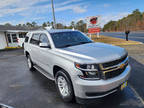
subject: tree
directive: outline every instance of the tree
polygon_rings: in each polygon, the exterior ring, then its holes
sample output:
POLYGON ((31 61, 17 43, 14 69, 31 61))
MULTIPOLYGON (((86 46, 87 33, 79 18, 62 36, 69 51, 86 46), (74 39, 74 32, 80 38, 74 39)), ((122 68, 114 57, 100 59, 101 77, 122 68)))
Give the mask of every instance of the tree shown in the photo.
POLYGON ((31 25, 32 27, 36 27, 37 25, 37 23, 33 21, 31 25))
POLYGON ((42 25, 43 28, 48 26, 47 25, 45 22, 44 22, 42 25))
POLYGON ((52 26, 53 29, 54 27, 54 22, 52 21, 50 25, 52 26))
POLYGON ((27 27, 32 27, 32 24, 28 22, 26 24, 27 27))
POLYGON ((50 22, 48 20, 47 25, 47 26, 51 26, 50 22))
POLYGON ((19 24, 15 26, 21 27, 24 25, 21 24, 19 24))
POLYGON ((111 21, 104 25, 104 26, 103 30, 106 31, 122 31, 129 30, 133 31, 140 30, 144 30, 144 25, 143 27, 144 23, 144 13, 142 13, 138 10, 140 9, 137 9, 135 10, 130 14, 128 16, 121 19, 117 21, 111 21))
POLYGON ((116 32, 117 28, 117 22, 115 21, 111 21, 109 22, 105 25, 104 26, 103 30, 106 31, 111 31, 115 30, 116 32))
POLYGON ((72 21, 70 27, 70 29, 75 28, 75 23, 76 22, 72 21))
POLYGON ((140 9, 135 9, 133 12, 133 14, 140 14, 142 13, 138 10, 140 9))
POLYGON ((76 29, 81 30, 79 31, 86 32, 87 31, 86 26, 86 22, 85 24, 83 20, 81 20, 77 22, 76 25, 76 29))
POLYGON ((5 23, 5 26, 13 26, 9 23, 5 23))
POLYGON ((28 25, 24 24, 21 26, 25 27, 28 25))

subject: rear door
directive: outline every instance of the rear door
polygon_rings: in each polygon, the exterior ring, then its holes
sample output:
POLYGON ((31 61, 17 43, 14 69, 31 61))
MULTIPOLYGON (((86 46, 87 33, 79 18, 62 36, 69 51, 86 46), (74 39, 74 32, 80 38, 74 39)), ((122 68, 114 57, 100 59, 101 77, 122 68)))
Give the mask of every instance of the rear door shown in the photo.
POLYGON ((38 60, 39 50, 39 40, 40 34, 39 33, 35 33, 33 34, 32 35, 32 36, 29 43, 31 44, 29 44, 30 50, 30 54, 31 58, 34 63, 39 64, 39 58, 38 60))

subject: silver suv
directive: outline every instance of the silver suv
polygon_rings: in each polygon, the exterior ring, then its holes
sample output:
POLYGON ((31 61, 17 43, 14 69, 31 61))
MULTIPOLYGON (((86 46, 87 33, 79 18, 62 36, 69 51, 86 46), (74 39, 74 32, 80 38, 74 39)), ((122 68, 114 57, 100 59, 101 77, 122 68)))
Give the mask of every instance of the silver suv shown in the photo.
POLYGON ((128 54, 125 49, 115 46, 107 44, 102 43, 94 42, 90 39, 84 34, 79 31, 75 30, 43 30, 39 31, 29 32, 26 37, 24 45, 24 52, 27 58, 28 66, 30 70, 36 69, 48 78, 54 81, 62 99, 66 102, 70 102, 75 99, 78 103, 82 103, 86 100, 91 100, 102 97, 106 96, 115 92, 121 90, 127 86, 127 81, 129 77, 131 68, 128 62, 128 54))

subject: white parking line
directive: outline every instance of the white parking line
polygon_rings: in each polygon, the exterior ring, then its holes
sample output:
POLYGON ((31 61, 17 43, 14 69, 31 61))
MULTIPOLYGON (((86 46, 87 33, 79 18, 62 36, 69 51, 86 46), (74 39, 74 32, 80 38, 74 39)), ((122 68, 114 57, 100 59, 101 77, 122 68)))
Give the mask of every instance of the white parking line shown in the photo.
POLYGON ((13 108, 13 107, 0 103, 0 108, 13 108))
POLYGON ((143 105, 144 107, 144 101, 137 92, 129 83, 129 86, 136 96, 141 102, 143 105))

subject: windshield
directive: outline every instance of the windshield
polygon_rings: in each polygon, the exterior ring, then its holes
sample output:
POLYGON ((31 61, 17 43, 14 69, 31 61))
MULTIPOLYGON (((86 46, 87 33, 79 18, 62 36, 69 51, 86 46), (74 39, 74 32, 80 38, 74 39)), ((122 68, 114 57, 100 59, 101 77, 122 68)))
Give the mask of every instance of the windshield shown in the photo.
POLYGON ((81 33, 82 32, 75 31, 71 31, 69 32, 63 32, 55 33, 51 33, 51 36, 52 38, 56 48, 62 48, 71 46, 83 44, 90 43, 93 41, 91 40, 86 36, 81 33))

